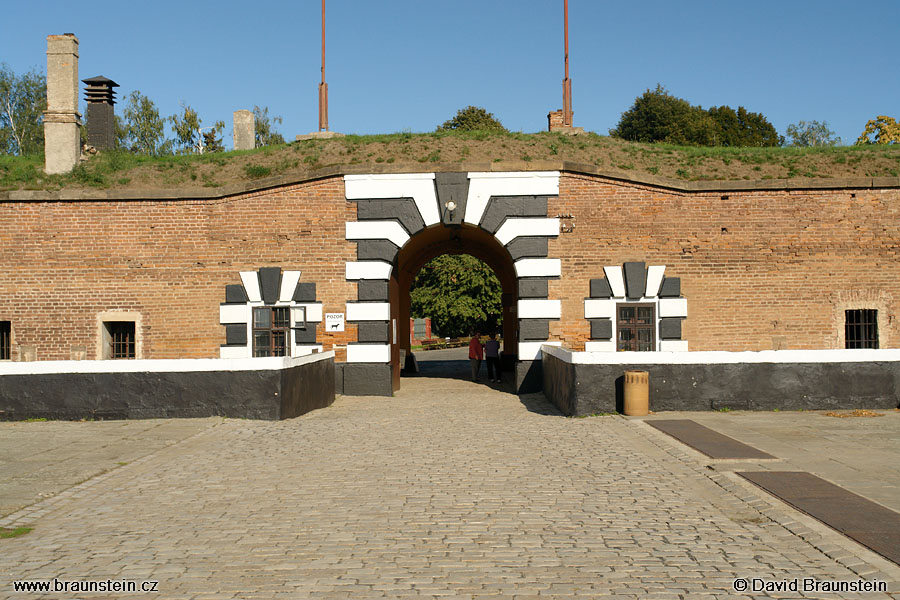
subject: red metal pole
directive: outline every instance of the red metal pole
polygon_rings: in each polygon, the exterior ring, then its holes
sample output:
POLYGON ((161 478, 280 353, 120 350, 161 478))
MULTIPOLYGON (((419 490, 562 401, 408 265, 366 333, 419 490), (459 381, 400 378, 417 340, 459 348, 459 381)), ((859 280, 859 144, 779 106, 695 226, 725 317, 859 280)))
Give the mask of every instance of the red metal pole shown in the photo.
POLYGON ((327 85, 325 81, 325 0, 322 0, 322 5, 321 9, 322 15, 322 31, 321 35, 322 49, 321 82, 319 86, 319 131, 328 130, 328 96, 327 85))
POLYGON ((572 127, 573 116, 571 102, 571 82, 569 78, 569 63, 568 40, 568 0, 564 0, 564 25, 565 71, 565 77, 563 83, 563 126, 572 127))

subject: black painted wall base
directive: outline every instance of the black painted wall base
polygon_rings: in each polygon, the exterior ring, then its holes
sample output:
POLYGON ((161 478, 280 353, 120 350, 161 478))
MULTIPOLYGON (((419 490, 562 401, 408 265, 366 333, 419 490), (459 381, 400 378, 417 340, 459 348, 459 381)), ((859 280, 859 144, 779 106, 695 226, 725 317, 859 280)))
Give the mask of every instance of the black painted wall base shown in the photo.
POLYGON ((735 364, 607 365, 571 364, 545 353, 542 376, 544 394, 567 416, 581 416, 602 412, 621 412, 624 370, 649 371, 650 411, 679 411, 731 409, 756 410, 887 409, 897 408, 900 401, 900 362, 824 363, 739 363, 735 364))
POLYGON ((540 392, 543 388, 542 361, 517 361, 515 371, 515 388, 517 394, 522 394, 540 392))
POLYGON ((22 375, 5 375, 0 378, 0 420, 18 420, 40 418, 69 420, 92 419, 132 419, 223 416, 238 418, 274 420, 292 418, 313 410, 331 405, 334 400, 334 360, 327 359, 279 370, 257 371, 95 373, 69 373, 22 375))
POLYGON ((341 370, 343 379, 341 387, 343 395, 354 396, 393 396, 391 365, 386 363, 342 363, 341 370))

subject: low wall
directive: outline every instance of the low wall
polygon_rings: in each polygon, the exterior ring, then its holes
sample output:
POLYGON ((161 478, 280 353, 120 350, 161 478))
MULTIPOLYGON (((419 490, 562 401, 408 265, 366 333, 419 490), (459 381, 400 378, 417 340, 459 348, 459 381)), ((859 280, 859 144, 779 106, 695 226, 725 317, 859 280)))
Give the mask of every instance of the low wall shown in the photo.
POLYGON ((543 346, 543 393, 564 413, 571 416, 580 416, 603 412, 621 412, 624 370, 649 371, 650 410, 654 411, 739 409, 744 410, 803 410, 864 408, 893 409, 900 403, 900 350, 831 350, 740 352, 572 352, 561 348, 543 346))
POLYGON ((66 419, 126 419, 223 416, 239 418, 276 420, 295 417, 315 409, 328 406, 334 402, 334 352, 327 352, 294 358, 167 360, 53 361, 0 363, 0 420, 21 420, 31 418, 66 419))

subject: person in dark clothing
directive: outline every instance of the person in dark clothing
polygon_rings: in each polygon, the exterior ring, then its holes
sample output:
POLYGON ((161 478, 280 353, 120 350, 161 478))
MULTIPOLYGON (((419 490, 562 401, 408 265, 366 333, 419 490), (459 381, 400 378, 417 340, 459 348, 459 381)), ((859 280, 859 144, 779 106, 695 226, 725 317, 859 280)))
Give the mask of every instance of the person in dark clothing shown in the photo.
POLYGON ((491 382, 501 382, 500 357, 499 358, 500 343, 496 338, 496 334, 492 332, 489 339, 484 345, 485 355, 487 366, 488 375, 491 382))

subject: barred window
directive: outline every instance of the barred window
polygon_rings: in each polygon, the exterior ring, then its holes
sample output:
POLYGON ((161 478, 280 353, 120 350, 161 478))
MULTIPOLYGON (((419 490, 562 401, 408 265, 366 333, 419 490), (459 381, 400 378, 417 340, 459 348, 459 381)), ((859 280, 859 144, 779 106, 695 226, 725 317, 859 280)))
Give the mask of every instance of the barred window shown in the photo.
POLYGON ((290 325, 290 307, 255 307, 253 311, 253 357, 287 356, 288 352, 290 325))
POLYGON ((879 345, 878 339, 877 310, 872 309, 845 310, 845 347, 848 349, 877 349, 879 345))
POLYGON ((651 304, 617 304, 617 351, 653 351, 655 347, 655 307, 651 304))
POLYGON ((11 321, 0 321, 0 360, 9 360, 11 357, 11 321))
POLYGON ((136 333, 134 321, 109 321, 104 323, 106 347, 104 351, 104 358, 111 359, 134 359, 136 356, 136 333))

